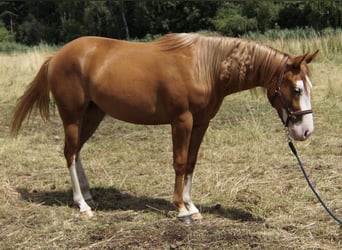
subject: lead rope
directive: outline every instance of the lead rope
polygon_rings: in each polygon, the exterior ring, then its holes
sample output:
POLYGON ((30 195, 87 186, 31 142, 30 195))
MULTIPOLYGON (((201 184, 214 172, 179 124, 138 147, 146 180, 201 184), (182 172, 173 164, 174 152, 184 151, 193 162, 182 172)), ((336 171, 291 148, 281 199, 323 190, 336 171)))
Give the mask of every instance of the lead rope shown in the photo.
POLYGON ((308 184, 312 191, 315 195, 321 204, 330 216, 342 226, 342 221, 329 209, 316 191, 311 182, 304 168, 303 164, 300 159, 297 153, 297 151, 291 139, 288 134, 288 144, 292 152, 296 158, 306 180, 308 184))

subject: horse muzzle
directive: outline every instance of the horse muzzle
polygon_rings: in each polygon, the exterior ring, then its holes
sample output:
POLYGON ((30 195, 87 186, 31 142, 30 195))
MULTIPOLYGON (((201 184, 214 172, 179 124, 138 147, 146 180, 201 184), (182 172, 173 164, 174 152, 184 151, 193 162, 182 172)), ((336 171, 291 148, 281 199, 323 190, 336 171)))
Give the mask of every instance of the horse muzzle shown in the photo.
POLYGON ((302 115, 302 119, 300 119, 300 121, 295 122, 291 119, 288 123, 288 127, 289 135, 292 139, 299 141, 304 141, 309 138, 309 136, 313 133, 314 129, 313 121, 313 117, 312 113, 308 113, 310 114, 306 114, 302 115))

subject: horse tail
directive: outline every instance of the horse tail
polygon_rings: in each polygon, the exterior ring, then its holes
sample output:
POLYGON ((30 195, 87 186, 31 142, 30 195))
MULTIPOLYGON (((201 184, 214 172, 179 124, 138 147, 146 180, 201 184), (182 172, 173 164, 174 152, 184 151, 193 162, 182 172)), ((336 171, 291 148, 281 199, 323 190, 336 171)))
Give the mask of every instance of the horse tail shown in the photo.
POLYGON ((33 80, 28 86, 26 90, 22 96, 18 100, 14 109, 10 127, 10 132, 11 136, 16 136, 20 129, 24 120, 29 118, 33 109, 39 110, 41 116, 43 120, 48 121, 49 119, 50 85, 49 87, 47 76, 49 63, 52 57, 50 57, 44 62, 39 71, 33 80))

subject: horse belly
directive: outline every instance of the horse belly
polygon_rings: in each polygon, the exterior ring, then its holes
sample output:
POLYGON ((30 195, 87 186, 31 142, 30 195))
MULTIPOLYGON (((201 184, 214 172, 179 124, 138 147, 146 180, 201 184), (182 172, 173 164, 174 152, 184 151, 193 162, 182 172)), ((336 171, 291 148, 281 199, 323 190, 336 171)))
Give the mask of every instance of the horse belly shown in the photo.
POLYGON ((155 106, 144 103, 140 105, 135 103, 125 103, 120 101, 114 100, 108 100, 106 104, 100 106, 104 106, 103 109, 107 114, 117 119, 128 122, 138 124, 164 124, 169 123, 169 120, 165 114, 165 113, 156 110, 155 106))
POLYGON ((156 93, 152 89, 146 88, 144 90, 125 88, 113 85, 112 88, 97 93, 97 95, 93 98, 95 103, 106 113, 111 116, 117 119, 128 122, 132 123, 141 124, 162 124, 169 123, 170 119, 167 111, 163 103, 159 101, 156 93))

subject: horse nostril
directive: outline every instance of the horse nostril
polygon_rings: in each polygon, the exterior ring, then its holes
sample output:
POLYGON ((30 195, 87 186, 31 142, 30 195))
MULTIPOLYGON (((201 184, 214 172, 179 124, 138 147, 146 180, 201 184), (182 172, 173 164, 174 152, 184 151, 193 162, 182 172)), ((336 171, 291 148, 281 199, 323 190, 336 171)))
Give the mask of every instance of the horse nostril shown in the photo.
POLYGON ((304 133, 304 138, 308 138, 310 134, 310 131, 308 130, 307 129, 304 133))

